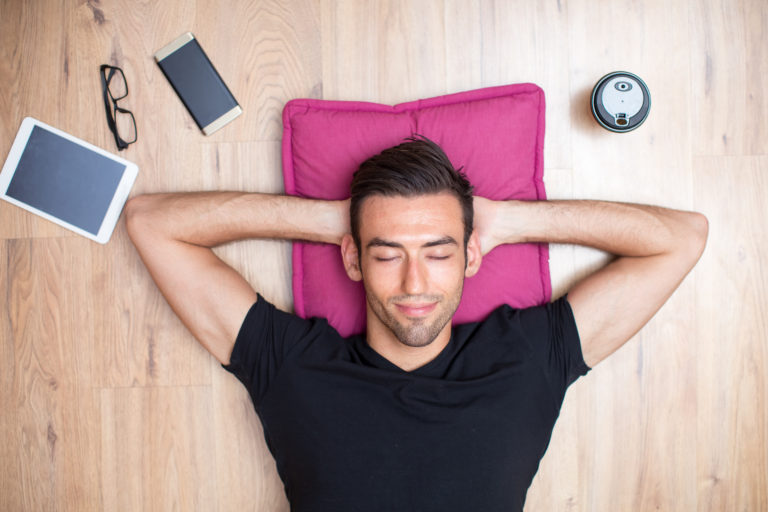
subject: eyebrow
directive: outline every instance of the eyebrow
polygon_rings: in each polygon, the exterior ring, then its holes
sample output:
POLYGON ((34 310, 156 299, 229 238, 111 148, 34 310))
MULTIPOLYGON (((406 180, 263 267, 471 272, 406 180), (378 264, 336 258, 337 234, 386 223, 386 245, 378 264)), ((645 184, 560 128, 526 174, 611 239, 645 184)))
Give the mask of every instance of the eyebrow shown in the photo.
MULTIPOLYGON (((383 239, 375 236, 365 247, 369 249, 373 247, 380 247, 403 248, 405 247, 401 244, 393 241, 383 239)), ((458 242, 451 236, 444 236, 444 237, 424 243, 421 248, 426 248, 444 245, 454 245, 458 246, 458 242)))

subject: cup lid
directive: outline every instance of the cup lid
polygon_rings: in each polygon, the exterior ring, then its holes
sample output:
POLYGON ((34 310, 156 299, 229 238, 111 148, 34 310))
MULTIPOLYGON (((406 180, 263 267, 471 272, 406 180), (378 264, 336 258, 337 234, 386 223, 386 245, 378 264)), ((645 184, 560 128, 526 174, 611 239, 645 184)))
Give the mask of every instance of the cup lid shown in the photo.
POLYGON ((632 73, 620 71, 607 74, 599 80, 593 89, 591 99, 591 107, 593 115, 598 123, 603 127, 614 132, 627 132, 635 129, 643 123, 647 117, 651 106, 651 99, 649 91, 644 81, 632 73))

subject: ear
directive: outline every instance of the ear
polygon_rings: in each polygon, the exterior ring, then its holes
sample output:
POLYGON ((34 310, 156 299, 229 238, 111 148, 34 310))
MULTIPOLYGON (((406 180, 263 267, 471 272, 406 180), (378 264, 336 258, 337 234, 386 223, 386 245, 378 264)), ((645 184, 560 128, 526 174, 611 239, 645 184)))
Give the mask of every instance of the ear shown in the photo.
POLYGON ((473 231, 467 243, 467 264, 465 270, 465 277, 472 277, 478 272, 482 261, 482 253, 478 236, 476 231, 473 231))
POLYGON ((341 254, 346 272, 349 278, 354 281, 362 281, 362 273, 360 267, 358 249, 351 234, 348 233, 343 236, 341 244, 341 254))

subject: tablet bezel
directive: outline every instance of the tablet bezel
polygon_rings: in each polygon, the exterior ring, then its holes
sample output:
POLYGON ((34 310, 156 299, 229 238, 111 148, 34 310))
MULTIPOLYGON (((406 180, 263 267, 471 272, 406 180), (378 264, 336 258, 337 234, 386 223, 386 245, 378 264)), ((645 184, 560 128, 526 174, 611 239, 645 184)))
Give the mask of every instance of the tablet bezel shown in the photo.
POLYGON ((22 122, 13 144, 0 174, 0 198, 8 202, 42 217, 85 237, 105 245, 109 240, 118 220, 138 173, 137 165, 31 117, 25 117, 22 122), (113 193, 109 206, 96 235, 86 231, 61 219, 7 195, 7 191, 26 147, 33 129, 36 126, 68 140, 78 145, 125 166, 124 172, 118 185, 113 193))

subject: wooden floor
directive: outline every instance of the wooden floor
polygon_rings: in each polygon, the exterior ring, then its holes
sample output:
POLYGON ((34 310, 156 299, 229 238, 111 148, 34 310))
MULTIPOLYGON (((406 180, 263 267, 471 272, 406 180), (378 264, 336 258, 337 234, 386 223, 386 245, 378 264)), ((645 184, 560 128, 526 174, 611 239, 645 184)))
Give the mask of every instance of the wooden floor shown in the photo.
MULTIPOLYGON (((123 104, 137 115, 139 141, 121 154, 141 167, 134 192, 228 189, 280 192, 281 108, 288 99, 301 97, 393 103, 506 83, 536 82, 547 94, 546 182, 550 198, 594 198, 650 203, 704 212, 710 220, 710 243, 700 263, 658 315, 631 342, 570 389, 549 449, 527 498, 527 511, 768 511, 768 273, 764 268, 768 251, 768 85, 768 4, 763 0, 694 0, 390 1, 270 0, 232 1, 0 0, 0 158, 6 156, 23 116, 32 116, 113 152, 116 148, 106 125, 98 75, 99 63, 122 65, 131 91, 123 104), (187 29, 194 32, 244 108, 244 116, 209 138, 199 132, 152 59, 153 52, 187 29), (616 70, 633 71, 646 81, 654 98, 649 120, 630 134, 612 134, 596 126, 587 105, 592 86, 603 74, 616 70)), ((122 221, 107 246, 100 246, 3 202, 0 206, 0 425, 0 510, 183 510, 285 511, 288 507, 258 421, 243 388, 194 342, 160 296, 129 242, 122 221)), ((254 241, 224 247, 220 254, 244 273, 262 294, 283 308, 291 308, 289 243, 254 241)), ((554 246, 551 261, 556 293, 606 260, 593 250, 554 246)))

